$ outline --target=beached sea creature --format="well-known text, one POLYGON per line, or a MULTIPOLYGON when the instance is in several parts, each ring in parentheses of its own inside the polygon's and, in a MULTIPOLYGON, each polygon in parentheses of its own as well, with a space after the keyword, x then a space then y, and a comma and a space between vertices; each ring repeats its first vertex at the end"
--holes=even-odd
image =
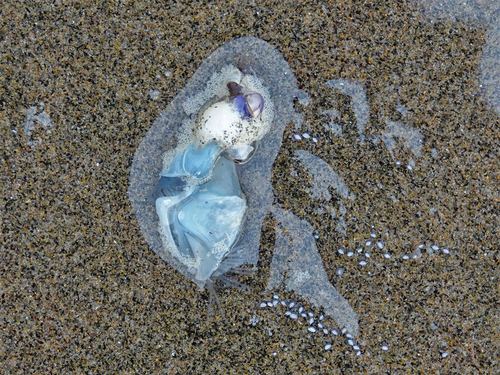
POLYGON ((164 244, 178 260, 188 267, 194 276, 194 280, 201 288, 207 283, 229 252, 239 235, 247 207, 245 197, 241 190, 234 162, 246 162, 254 149, 253 144, 263 137, 266 126, 259 117, 264 108, 264 99, 258 92, 246 92, 244 87, 232 81, 227 84, 230 95, 208 107, 201 115, 195 129, 195 135, 192 143, 168 161, 166 167, 160 174, 156 204, 156 210, 160 220, 159 228, 164 244))
POLYGON ((201 287, 212 288, 213 281, 244 265, 257 265, 262 225, 266 216, 272 215, 279 224, 268 285, 269 289, 284 288, 294 292, 321 308, 346 330, 354 335, 358 334, 358 317, 349 304, 336 290, 328 279, 316 246, 311 225, 275 203, 271 180, 273 163, 281 147, 283 132, 287 125, 294 124, 297 130, 301 127, 302 116, 294 108, 294 100, 305 95, 298 89, 294 75, 280 53, 264 41, 250 36, 228 42, 213 53, 205 60, 187 84, 154 123, 137 149, 131 171, 129 195, 142 231, 151 248, 180 272, 194 281, 201 287), (204 208, 205 202, 211 209, 204 208))

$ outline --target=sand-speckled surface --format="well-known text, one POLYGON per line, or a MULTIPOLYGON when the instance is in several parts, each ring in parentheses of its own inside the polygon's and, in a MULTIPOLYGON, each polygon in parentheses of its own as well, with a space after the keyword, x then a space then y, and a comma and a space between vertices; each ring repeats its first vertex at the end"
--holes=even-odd
MULTIPOLYGON (((83 2, 69 6, 63 1, 28 2, 4 1, 0 6, 0 121, 1 141, 0 366, 5 373, 75 373, 262 374, 396 373, 498 373, 498 117, 481 95, 479 66, 488 26, 463 19, 433 20, 412 2, 393 1, 353 2, 238 1, 177 3, 161 2, 83 2), (273 220, 268 220, 262 231, 260 271, 245 280, 252 288, 249 294, 227 289, 219 293, 225 316, 207 317, 208 296, 149 250, 136 223, 127 195, 129 171, 135 149, 156 117, 184 85, 206 56, 225 42, 242 35, 255 35, 276 47, 287 60, 301 87, 311 95, 309 106, 298 105, 305 118, 304 130, 318 136, 318 143, 293 140, 294 128, 286 129, 283 146, 275 164, 273 182, 277 202, 311 224, 319 233, 318 248, 331 281, 359 314, 362 355, 357 357, 340 338, 333 341, 332 351, 323 350, 324 337, 307 334, 304 324, 288 320, 280 309, 259 309, 257 304, 273 295, 265 291, 275 234, 273 220), (381 134, 387 120, 402 121, 421 131, 425 138, 422 154, 412 171, 397 164, 383 143, 359 143, 349 99, 324 84, 339 77, 363 84, 371 109, 366 135, 381 134), (347 202, 347 236, 335 232, 335 222, 322 215, 308 193, 310 177, 292 156, 297 149, 305 149, 324 160, 341 175, 357 199, 347 202), (372 224, 383 239, 393 258, 373 257, 366 267, 358 267, 357 260, 335 254, 340 246, 354 248, 369 236, 372 224), (28 108, 42 104, 53 125, 46 128, 37 123, 29 136, 24 129, 28 108), (421 243, 448 246, 450 254, 424 255, 412 261, 400 259, 421 243), (340 111, 344 134, 340 137, 324 129, 328 119, 320 113, 334 107, 340 111), (338 266, 347 268, 341 279, 334 274, 338 266), (408 110, 404 116, 396 110, 399 102, 408 110), (254 327, 249 323, 254 314, 260 320, 254 327), (155 101, 149 90, 160 91, 155 101)), ((400 147, 395 155, 403 161, 409 158, 408 150, 400 147)))

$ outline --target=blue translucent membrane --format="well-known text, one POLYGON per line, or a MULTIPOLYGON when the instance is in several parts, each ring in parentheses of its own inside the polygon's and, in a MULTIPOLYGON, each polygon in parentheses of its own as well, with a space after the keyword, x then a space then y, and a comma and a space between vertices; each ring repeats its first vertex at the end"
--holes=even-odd
POLYGON ((167 169, 161 172, 159 187, 163 195, 156 199, 156 209, 163 231, 169 231, 178 250, 185 257, 192 258, 197 265, 195 279, 201 281, 206 281, 218 267, 238 237, 246 208, 246 201, 242 193, 236 172, 234 163, 223 157, 218 158, 220 147, 214 143, 203 146, 190 145, 180 154, 176 155, 167 169))

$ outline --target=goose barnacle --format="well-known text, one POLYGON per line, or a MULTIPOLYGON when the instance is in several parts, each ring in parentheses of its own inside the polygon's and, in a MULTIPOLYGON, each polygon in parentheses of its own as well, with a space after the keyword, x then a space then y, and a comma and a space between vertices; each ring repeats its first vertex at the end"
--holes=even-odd
POLYGON ((156 205, 162 239, 174 252, 178 259, 186 264, 193 274, 195 282, 203 287, 228 254, 239 235, 247 207, 246 199, 241 189, 234 163, 249 159, 254 148, 251 144, 261 139, 268 129, 263 121, 258 117, 264 109, 264 100, 261 94, 250 90, 232 80, 227 85, 229 95, 206 108, 201 115, 195 127, 194 138, 187 146, 174 154, 167 160, 158 182, 156 205))

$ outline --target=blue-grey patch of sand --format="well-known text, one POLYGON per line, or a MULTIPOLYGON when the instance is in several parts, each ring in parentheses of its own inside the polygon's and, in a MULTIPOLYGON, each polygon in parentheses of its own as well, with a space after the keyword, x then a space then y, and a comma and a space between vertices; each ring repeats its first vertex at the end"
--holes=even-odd
POLYGON ((28 139, 28 144, 32 146, 35 144, 31 139, 31 135, 37 124, 41 125, 43 129, 49 129, 53 127, 53 123, 49 116, 45 110, 45 106, 43 102, 42 102, 37 105, 29 107, 26 111, 26 116, 23 128, 25 135, 28 139))
POLYGON ((415 157, 418 158, 422 155, 422 150, 424 138, 420 130, 412 127, 401 122, 386 120, 386 127, 381 137, 382 140, 393 158, 395 158, 394 151, 396 148, 396 141, 397 139, 401 140, 406 148, 410 150, 415 157))
POLYGON ((317 249, 311 225, 306 221, 297 217, 293 214, 278 207, 273 207, 273 215, 279 224, 277 230, 275 247, 271 265, 271 273, 268 284, 268 289, 274 289, 284 284, 287 290, 293 291, 305 298, 314 306, 322 307, 327 315, 331 316, 341 327, 345 327, 354 337, 359 333, 358 317, 346 299, 342 297, 330 282, 327 274, 323 267, 321 258, 317 249))
POLYGON ((343 79, 333 79, 326 82, 327 85, 339 91, 343 94, 351 97, 351 102, 353 111, 356 118, 356 124, 358 132, 358 136, 361 143, 365 140, 365 129, 369 119, 369 105, 366 96, 365 90, 362 84, 354 81, 343 79))

